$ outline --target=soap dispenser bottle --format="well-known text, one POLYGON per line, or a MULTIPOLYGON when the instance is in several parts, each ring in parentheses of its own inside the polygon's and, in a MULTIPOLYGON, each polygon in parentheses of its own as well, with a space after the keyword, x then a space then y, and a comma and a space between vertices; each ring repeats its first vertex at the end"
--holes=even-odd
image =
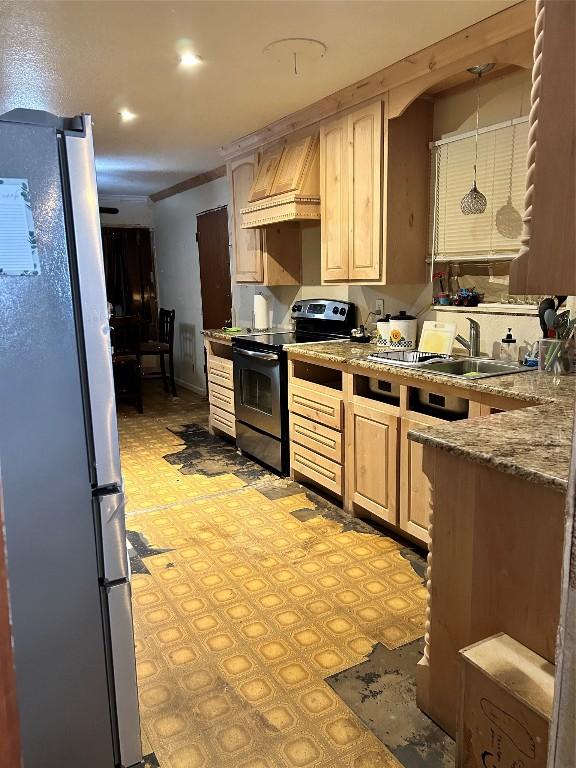
POLYGON ((501 359, 510 362, 518 362, 518 351, 517 342, 511 333, 512 329, 508 327, 508 331, 506 335, 501 341, 501 359))

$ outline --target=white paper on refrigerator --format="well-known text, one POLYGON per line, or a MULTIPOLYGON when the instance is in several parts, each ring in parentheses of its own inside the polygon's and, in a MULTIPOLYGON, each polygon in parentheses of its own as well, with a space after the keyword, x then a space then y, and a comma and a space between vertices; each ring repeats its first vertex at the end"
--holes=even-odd
POLYGON ((34 224, 31 207, 29 186, 27 179, 15 178, 0 178, 0 276, 23 276, 38 275, 40 270, 34 224))

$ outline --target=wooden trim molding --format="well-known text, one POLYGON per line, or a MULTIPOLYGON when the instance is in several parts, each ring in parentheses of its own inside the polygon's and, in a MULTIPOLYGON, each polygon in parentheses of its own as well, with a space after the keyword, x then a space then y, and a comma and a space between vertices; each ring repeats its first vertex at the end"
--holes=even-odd
POLYGON ((186 191, 203 185, 212 181, 226 176, 226 166, 223 165, 211 170, 198 174, 151 195, 149 198, 152 202, 157 202, 186 191))
MULTIPOLYGON (((524 0, 393 64, 298 111, 280 119, 221 148, 220 153, 227 160, 287 136, 377 97, 393 89, 419 79, 431 80, 430 85, 454 74, 449 68, 456 62, 460 65, 464 59, 506 42, 527 32, 532 33, 534 22, 534 4, 532 0, 524 0)), ((508 62, 506 54, 502 52, 501 62, 509 64, 516 63, 517 54, 508 62)), ((416 98, 422 91, 410 97, 416 98)))

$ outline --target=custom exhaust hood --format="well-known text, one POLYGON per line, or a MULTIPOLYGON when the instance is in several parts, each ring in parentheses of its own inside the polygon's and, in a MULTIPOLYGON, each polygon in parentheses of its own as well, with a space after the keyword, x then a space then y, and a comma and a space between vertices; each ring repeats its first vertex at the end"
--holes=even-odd
POLYGON ((241 227, 245 229, 263 227, 280 222, 293 221, 311 221, 320 219, 319 143, 318 135, 312 135, 290 142, 285 145, 264 151, 250 193, 250 204, 241 210, 242 222, 241 227))

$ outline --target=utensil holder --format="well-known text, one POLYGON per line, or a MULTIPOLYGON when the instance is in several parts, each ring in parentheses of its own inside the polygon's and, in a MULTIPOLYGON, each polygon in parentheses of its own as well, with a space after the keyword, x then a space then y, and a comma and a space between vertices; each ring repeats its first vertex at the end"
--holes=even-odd
POLYGON ((555 374, 567 374, 574 373, 575 352, 573 339, 539 339, 538 366, 539 370, 555 374))

